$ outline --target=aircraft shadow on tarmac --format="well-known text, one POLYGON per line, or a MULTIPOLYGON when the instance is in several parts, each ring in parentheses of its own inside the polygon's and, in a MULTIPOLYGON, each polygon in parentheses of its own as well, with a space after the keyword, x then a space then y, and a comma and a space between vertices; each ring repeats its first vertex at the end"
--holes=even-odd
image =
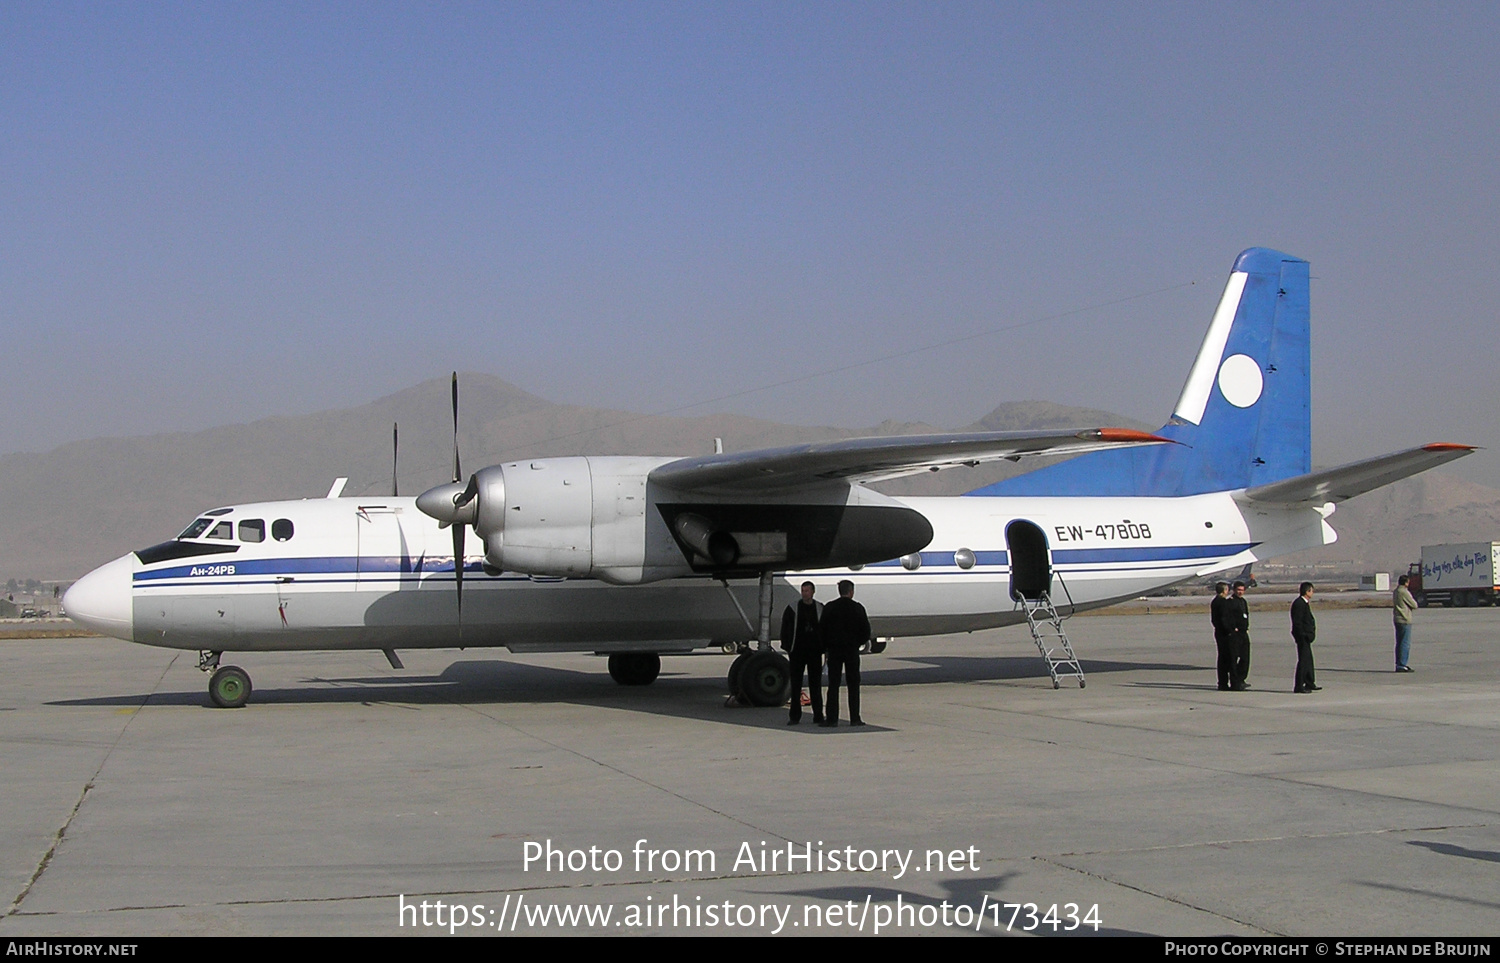
POLYGON ((1500 852, 1471 849, 1457 845, 1428 841, 1408 841, 1408 845, 1425 848, 1435 853, 1491 862, 1500 862, 1500 852))
MULTIPOLYGON (((496 659, 456 661, 436 675, 309 676, 297 687, 254 688, 250 706, 325 704, 467 705, 557 703, 619 709, 753 727, 784 726, 784 709, 725 711, 726 687, 721 679, 672 671, 674 659, 668 658, 657 681, 649 687, 622 687, 611 681, 601 660, 598 672, 496 659)), ((1050 687, 1045 667, 1037 656, 939 656, 897 657, 867 657, 862 668, 862 687, 947 683, 975 683, 1036 680, 1039 687, 1050 687)), ((198 689, 53 701, 48 705, 68 707, 209 706, 206 692, 198 689)), ((1089 676, 1144 669, 1159 671, 1201 671, 1201 666, 1084 660, 1084 669, 1089 676)), ((866 697, 867 716, 873 706, 866 697)))

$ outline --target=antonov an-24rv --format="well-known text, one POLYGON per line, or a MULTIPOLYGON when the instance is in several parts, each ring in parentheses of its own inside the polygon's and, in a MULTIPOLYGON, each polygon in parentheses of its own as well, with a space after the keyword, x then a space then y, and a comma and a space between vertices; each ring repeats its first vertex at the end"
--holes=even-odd
POLYGON ((1055 617, 1052 595, 1077 609, 1095 608, 1189 579, 1334 541, 1332 504, 1469 453, 1469 445, 1432 444, 1329 470, 1310 470, 1309 263, 1259 247, 1240 254, 1170 419, 1156 435, 1120 429, 957 434, 865 439, 687 458, 616 456, 519 460, 485 468, 464 480, 455 457, 454 481, 413 498, 345 497, 239 505, 206 511, 174 539, 124 556, 84 576, 64 596, 68 616, 100 633, 145 644, 200 651, 214 704, 242 706, 252 689, 245 671, 218 663, 223 651, 379 649, 399 668, 397 648, 504 646, 516 652, 589 651, 609 654, 610 673, 621 684, 647 684, 658 675, 661 655, 708 647, 738 648, 730 688, 755 704, 780 704, 787 688, 787 663, 769 644, 772 614, 808 579, 829 599, 838 580, 852 578, 879 637, 953 633, 1055 617), (869 482, 989 461, 1066 453, 1079 456, 955 498, 893 498, 866 487, 869 482), (465 529, 477 533, 483 553, 464 551, 465 529))

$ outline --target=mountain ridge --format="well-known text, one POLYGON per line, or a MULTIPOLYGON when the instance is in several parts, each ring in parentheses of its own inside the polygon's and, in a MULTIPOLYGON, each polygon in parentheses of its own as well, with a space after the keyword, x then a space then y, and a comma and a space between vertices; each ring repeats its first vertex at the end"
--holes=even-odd
MULTIPOLYGON (((336 476, 348 477, 345 495, 385 495, 391 491, 391 424, 400 423, 399 489, 408 496, 451 478, 452 436, 449 378, 431 379, 356 406, 181 432, 72 441, 46 452, 20 452, 0 456, 0 562, 9 577, 66 580, 132 550, 172 537, 197 513, 217 505, 323 496, 336 476)), ((550 402, 491 374, 461 373, 460 446, 465 472, 504 460, 582 454, 688 455, 711 452, 716 436, 734 451, 865 436, 977 430, 1005 431, 1110 426, 1150 430, 1154 427, 1114 413, 1033 400, 1002 403, 970 425, 947 427, 888 419, 868 428, 792 425, 735 414, 655 415, 550 402)), ((1500 536, 1500 490, 1429 472, 1344 504, 1332 520, 1341 537, 1336 544, 1281 561, 1292 565, 1336 561, 1358 568, 1402 570, 1420 544, 1500 536)), ((1056 460, 1037 459, 1015 464, 1002 462, 893 480, 877 487, 895 495, 957 495, 1056 460)))

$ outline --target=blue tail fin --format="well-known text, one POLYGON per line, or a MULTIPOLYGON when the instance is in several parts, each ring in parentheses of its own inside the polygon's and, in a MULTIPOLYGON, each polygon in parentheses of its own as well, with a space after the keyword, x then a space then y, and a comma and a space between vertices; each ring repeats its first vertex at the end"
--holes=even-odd
POLYGON ((1273 250, 1253 247, 1238 256, 1220 303, 1169 422, 1158 433, 1182 444, 1106 451, 1088 454, 977 490, 970 495, 1176 496, 1253 487, 1311 472, 1309 263, 1273 250))

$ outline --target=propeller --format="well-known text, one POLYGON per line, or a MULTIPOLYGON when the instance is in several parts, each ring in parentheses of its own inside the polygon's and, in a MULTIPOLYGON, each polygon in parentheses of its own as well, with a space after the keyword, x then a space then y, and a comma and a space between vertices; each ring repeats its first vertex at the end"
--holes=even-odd
POLYGON ((457 602, 460 628, 462 624, 462 592, 465 550, 465 526, 474 522, 476 513, 477 479, 471 478, 466 486, 461 484, 462 477, 458 443, 458 381, 456 371, 452 379, 453 455, 453 477, 450 483, 429 489, 417 497, 416 505, 419 510, 438 521, 441 528, 451 526, 457 602))
POLYGON ((393 497, 399 497, 399 492, 397 476, 398 460, 398 424, 393 422, 393 461, 392 484, 392 493, 393 497))
MULTIPOLYGON (((457 610, 460 635, 462 626, 462 589, 464 568, 465 526, 463 522, 456 519, 457 523, 452 525, 453 546, 457 610)), ((452 484, 456 485, 461 478, 458 437, 459 397, 458 381, 456 371, 452 375, 451 390, 453 429, 453 475, 452 484)), ((457 497, 452 502, 455 509, 461 508, 459 501, 457 497)), ((472 499, 472 494, 464 503, 472 499)))

